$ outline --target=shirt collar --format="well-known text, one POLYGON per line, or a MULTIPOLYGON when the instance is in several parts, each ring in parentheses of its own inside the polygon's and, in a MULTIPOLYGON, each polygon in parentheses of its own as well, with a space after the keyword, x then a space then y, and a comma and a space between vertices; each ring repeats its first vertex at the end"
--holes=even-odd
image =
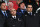
POLYGON ((27 13, 31 13, 33 12, 29 12, 27 13))
POLYGON ((16 16, 12 16, 15 20, 16 19, 16 16), (15 17, 15 18, 14 18, 14 17, 15 17))
MULTIPOLYGON (((2 13, 4 13, 4 11, 3 11, 1 9, 2 13)), ((6 11, 5 12, 6 12, 6 11)))
POLYGON ((21 11, 23 11, 22 8, 21 11))
POLYGON ((32 16, 32 12, 28 12, 29 15, 31 13, 32 16))

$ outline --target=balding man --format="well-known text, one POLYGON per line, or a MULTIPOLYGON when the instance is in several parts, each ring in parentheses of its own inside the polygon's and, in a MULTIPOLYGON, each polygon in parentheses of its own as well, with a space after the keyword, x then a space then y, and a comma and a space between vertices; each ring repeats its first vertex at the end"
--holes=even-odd
POLYGON ((14 4, 11 2, 9 2, 8 5, 8 10, 12 9, 14 4))

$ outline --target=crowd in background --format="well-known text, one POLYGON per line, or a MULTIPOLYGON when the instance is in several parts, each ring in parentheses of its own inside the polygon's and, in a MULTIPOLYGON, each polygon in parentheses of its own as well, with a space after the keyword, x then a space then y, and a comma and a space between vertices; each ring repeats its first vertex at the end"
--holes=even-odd
POLYGON ((17 5, 18 10, 17 8, 17 10, 15 9, 16 7, 14 8, 13 9, 14 5, 13 2, 8 2, 7 7, 6 9, 6 3, 4 1, 0 2, 0 7, 1 5, 0 10, 0 27, 40 27, 40 4, 39 0, 35 0, 35 2, 30 3, 18 2, 17 5))

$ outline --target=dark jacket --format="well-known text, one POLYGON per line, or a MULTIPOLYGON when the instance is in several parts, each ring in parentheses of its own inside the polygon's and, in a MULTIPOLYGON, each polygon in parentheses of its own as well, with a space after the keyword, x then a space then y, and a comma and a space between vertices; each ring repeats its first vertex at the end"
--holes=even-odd
POLYGON ((39 16, 37 14, 33 14, 31 17, 30 15, 26 13, 26 14, 23 15, 23 18, 25 27, 39 27, 39 16))
POLYGON ((18 7, 17 14, 20 18, 22 16, 22 14, 23 16, 26 11, 25 8, 23 14, 22 12, 20 8, 19 9, 18 7))
POLYGON ((22 19, 17 17, 16 18, 15 20, 13 17, 9 17, 11 18, 7 19, 7 27, 24 27, 24 23, 22 19))
POLYGON ((6 12, 8 17, 5 17, 1 11, 1 8, 0 10, 0 27, 5 27, 6 24, 5 23, 6 19, 10 16, 9 13, 8 9, 6 12))

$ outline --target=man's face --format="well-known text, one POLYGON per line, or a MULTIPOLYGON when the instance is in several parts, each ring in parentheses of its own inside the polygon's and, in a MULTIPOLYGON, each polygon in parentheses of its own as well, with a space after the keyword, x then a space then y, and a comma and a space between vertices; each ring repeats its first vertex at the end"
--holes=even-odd
POLYGON ((20 3, 20 8, 23 9, 25 8, 25 4, 23 2, 21 5, 20 3))
POLYGON ((9 2, 8 7, 9 10, 13 8, 13 3, 10 3, 9 2))
POLYGON ((32 5, 28 5, 27 10, 28 12, 32 12, 32 8, 33 10, 32 5))
POLYGON ((14 15, 16 15, 16 10, 14 8, 12 11, 11 9, 11 14, 14 15))
POLYGON ((4 10, 6 10, 6 3, 2 3, 1 5, 1 9, 4 10))

